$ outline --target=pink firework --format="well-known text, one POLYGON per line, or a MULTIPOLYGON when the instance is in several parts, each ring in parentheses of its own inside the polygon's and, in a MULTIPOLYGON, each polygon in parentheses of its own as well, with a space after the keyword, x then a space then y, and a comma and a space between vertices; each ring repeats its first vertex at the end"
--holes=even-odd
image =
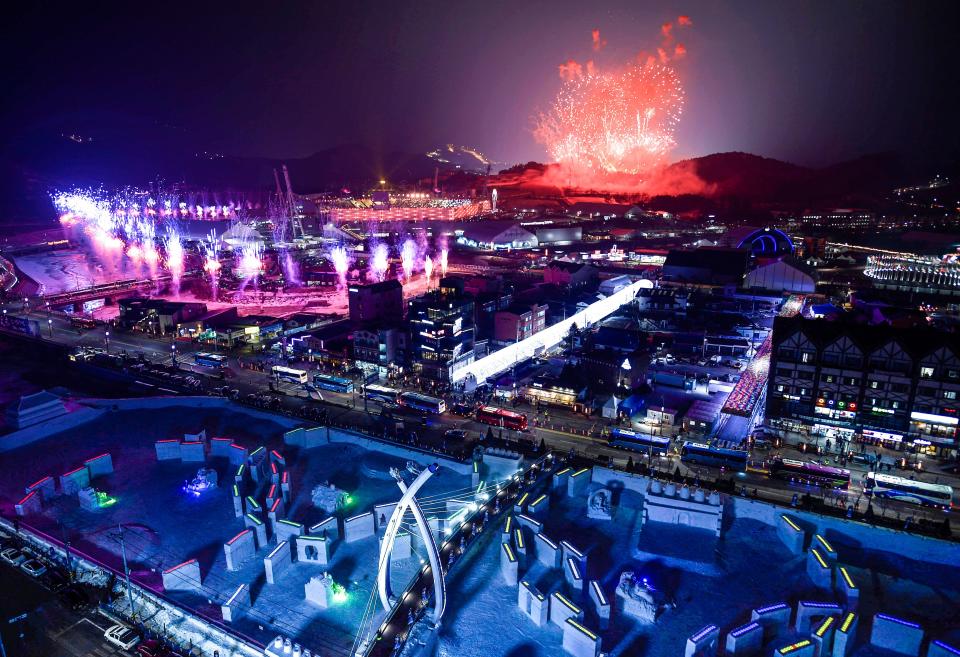
POLYGON ((415 268, 416 250, 416 244, 413 240, 408 238, 402 245, 400 255, 405 281, 409 281, 412 277, 415 268))
POLYGON ((662 165, 675 146, 674 132, 683 110, 684 93, 675 69, 649 58, 645 63, 635 63, 618 72, 599 72, 592 69, 585 74, 572 76, 566 81, 549 112, 540 115, 534 133, 554 160, 576 172, 642 174, 662 165))
POLYGON ((448 250, 445 246, 440 253, 440 266, 441 276, 446 276, 447 272, 448 264, 448 250))
POLYGON ((432 258, 427 254, 424 261, 424 270, 428 283, 432 277, 434 266, 432 258))
POLYGON ((383 243, 379 243, 374 246, 372 256, 370 260, 369 268, 376 282, 382 282, 389 267, 389 250, 387 245, 383 243))
POLYGON ((336 246, 331 250, 330 257, 333 264, 334 268, 338 275, 341 287, 346 286, 346 279, 350 264, 350 260, 349 255, 345 247, 341 246, 336 246))

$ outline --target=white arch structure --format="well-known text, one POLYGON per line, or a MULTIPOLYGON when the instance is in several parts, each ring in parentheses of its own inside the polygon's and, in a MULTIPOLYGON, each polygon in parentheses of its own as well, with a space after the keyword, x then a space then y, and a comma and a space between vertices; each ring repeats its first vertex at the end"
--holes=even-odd
POLYGON ((427 552, 433 581, 435 603, 433 613, 434 624, 438 624, 445 610, 446 597, 444 577, 440 562, 439 553, 436 542, 421 508, 414 496, 423 485, 440 467, 435 462, 421 472, 408 488, 399 477, 397 482, 403 494, 396 506, 387 525, 380 551, 378 573, 378 591, 383 608, 390 612, 392 592, 390 578, 391 553, 403 517, 407 509, 412 512, 427 552))
POLYGON ((560 343, 569 334, 570 328, 575 324, 580 328, 600 321, 634 299, 640 289, 654 287, 650 280, 640 280, 590 305, 583 310, 564 320, 546 328, 526 339, 509 345, 489 355, 450 373, 451 381, 457 382, 471 375, 475 378, 477 384, 481 384, 489 378, 512 367, 514 364, 535 356, 543 351, 560 343))

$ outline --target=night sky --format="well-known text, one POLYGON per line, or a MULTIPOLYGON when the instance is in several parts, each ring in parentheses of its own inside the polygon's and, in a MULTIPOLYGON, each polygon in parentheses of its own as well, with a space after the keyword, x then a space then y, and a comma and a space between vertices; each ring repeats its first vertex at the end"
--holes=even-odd
POLYGON ((2 47, 10 76, 5 88, 3 128, 22 140, 32 135, 131 129, 138 125, 167 125, 202 150, 276 157, 303 156, 332 145, 361 142, 378 148, 416 151, 447 142, 475 146, 497 161, 510 163, 547 157, 530 132, 536 111, 546 109, 560 85, 557 65, 569 59, 594 59, 601 68, 617 66, 658 44, 660 24, 686 13, 694 23, 681 36, 689 54, 678 65, 688 95, 674 159, 736 149, 810 165, 827 164, 871 152, 894 150, 909 154, 954 154, 958 151, 955 94, 958 57, 955 41, 957 2, 643 2, 446 2, 261 3, 251 10, 242 3, 193 3, 189 11, 163 3, 73 3, 60 7, 20 2, 20 14, 7 18, 2 47), (591 50, 591 30, 597 27, 608 44, 599 54, 591 50))

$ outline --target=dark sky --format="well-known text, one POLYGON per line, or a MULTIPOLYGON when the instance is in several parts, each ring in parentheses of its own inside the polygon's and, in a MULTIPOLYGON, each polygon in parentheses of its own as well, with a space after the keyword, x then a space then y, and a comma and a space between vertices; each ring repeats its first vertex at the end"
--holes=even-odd
POLYGON ((241 155, 302 156, 335 144, 362 142, 384 149, 416 150, 447 142, 471 145, 506 163, 547 157, 531 136, 532 116, 548 106, 560 83, 556 66, 566 60, 595 58, 600 67, 613 67, 658 44, 659 24, 687 13, 695 24, 682 35, 689 54, 679 65, 688 98, 679 131, 676 158, 736 149, 817 166, 875 151, 956 153, 957 17, 957 2, 820 1, 694 2, 495 2, 317 2, 237 3, 19 3, 21 13, 7 18, 2 46, 8 77, 3 103, 4 128, 27 134, 109 130, 136 124, 174 126, 198 146, 241 155), (592 53, 590 31, 598 27, 609 45, 599 54, 592 53))

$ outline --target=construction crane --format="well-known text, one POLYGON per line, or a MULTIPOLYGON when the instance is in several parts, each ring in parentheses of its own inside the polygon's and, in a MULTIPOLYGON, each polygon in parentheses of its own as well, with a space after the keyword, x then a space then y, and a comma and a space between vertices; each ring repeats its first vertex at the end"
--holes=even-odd
MULTIPOLYGON (((282 168, 284 179, 286 185, 285 206, 285 214, 292 230, 292 235, 294 239, 304 236, 304 232, 297 208, 296 200, 293 192, 288 169, 285 163, 282 168)), ((278 182, 278 195, 282 195, 279 188, 279 179, 278 182)))

